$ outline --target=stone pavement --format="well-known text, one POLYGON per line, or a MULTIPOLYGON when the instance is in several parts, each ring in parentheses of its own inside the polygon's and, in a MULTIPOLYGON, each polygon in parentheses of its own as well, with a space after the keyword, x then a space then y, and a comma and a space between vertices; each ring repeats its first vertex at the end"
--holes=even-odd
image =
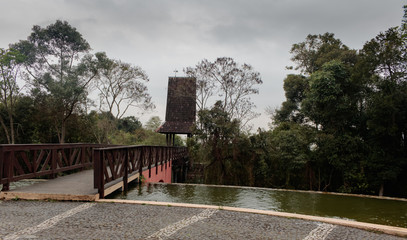
POLYGON ((315 239, 403 239, 398 237, 346 227, 311 221, 249 213, 228 211, 220 209, 206 209, 169 206, 137 205, 133 204, 103 203, 28 201, 0 201, 0 239, 8 240, 13 239, 223 239, 302 239, 306 240, 315 239))

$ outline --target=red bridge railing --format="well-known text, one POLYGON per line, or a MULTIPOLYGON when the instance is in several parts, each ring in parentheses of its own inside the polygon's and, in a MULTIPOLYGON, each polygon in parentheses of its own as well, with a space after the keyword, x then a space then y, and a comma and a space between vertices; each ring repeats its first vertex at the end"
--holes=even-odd
POLYGON ((149 169, 149 177, 151 177, 151 169, 155 166, 156 175, 160 165, 162 170, 165 167, 172 161, 181 161, 187 157, 188 152, 186 147, 149 146, 121 146, 119 147, 113 147, 94 149, 94 188, 97 188, 99 193, 100 198, 104 198, 105 185, 122 178, 124 191, 127 191, 129 175, 137 172, 141 175, 144 170, 149 169))
POLYGON ((76 169, 83 169, 92 167, 92 152, 94 148, 99 148, 107 145, 95 144, 16 144, 14 145, 0 145, 0 184, 3 184, 3 191, 9 190, 9 184, 12 182, 24 179, 40 177, 46 175, 51 175, 55 177, 57 173, 63 172, 76 169))

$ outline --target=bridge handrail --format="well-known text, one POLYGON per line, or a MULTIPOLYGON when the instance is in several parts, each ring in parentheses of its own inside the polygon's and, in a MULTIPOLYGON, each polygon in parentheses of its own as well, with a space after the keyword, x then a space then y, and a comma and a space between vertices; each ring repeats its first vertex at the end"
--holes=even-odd
POLYGON ((91 144, 78 143, 74 144, 0 144, 0 184, 3 184, 3 191, 9 190, 9 184, 12 182, 24 179, 33 178, 48 175, 55 177, 57 173, 63 172, 76 169, 84 169, 92 166, 92 150, 95 148, 105 147, 105 144, 91 144))
POLYGON ((132 145, 134 146, 122 146, 118 147, 96 148, 94 150, 94 187, 98 189, 100 198, 104 198, 105 185, 118 179, 122 178, 123 182, 124 191, 127 191, 128 175, 138 172, 141 176, 144 168, 148 168, 149 172, 149 178, 151 175, 151 170, 152 166, 156 165, 156 171, 158 171, 158 166, 167 168, 167 166, 171 161, 175 161, 187 156, 188 152, 186 147, 158 146, 132 145))

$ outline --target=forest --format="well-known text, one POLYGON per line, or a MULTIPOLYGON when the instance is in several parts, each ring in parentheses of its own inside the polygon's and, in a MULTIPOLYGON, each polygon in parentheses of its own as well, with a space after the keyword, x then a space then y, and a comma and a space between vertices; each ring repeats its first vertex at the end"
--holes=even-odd
MULTIPOLYGON (((231 58, 221 56, 212 62, 205 59, 194 66, 184 68, 184 74, 197 78, 197 120, 193 130, 194 135, 185 142, 189 149, 191 166, 202 165, 205 172, 202 183, 296 189, 407 197, 407 29, 407 6, 400 26, 390 28, 365 43, 362 49, 351 49, 330 33, 308 35, 303 42, 293 44, 290 51, 293 64, 288 69, 296 70, 297 74, 288 74, 284 80, 285 100, 278 109, 268 109, 271 123, 255 132, 250 131, 250 121, 257 116, 250 96, 258 93, 263 80, 250 64, 239 64, 231 58)), ((140 67, 110 58, 104 52, 91 53, 90 45, 75 28, 65 21, 58 21, 46 27, 34 26, 26 39, 10 44, 8 49, 0 49, 0 144, 40 143, 92 143, 165 145, 165 136, 154 132, 161 123, 160 117, 153 117, 143 126, 136 116, 126 116, 129 109, 134 108, 144 111, 155 108, 145 83, 149 80, 147 73, 140 67)), ((175 145, 184 145, 183 140, 178 137, 175 145)))
MULTIPOLYGON (((245 134, 242 127, 246 120, 235 116, 236 112, 231 108, 232 104, 226 104, 231 94, 237 93, 232 86, 226 92, 222 79, 230 79, 224 82, 239 82, 235 74, 228 74, 218 77, 220 72, 234 72, 227 71, 223 62, 211 68, 216 71, 206 71, 207 63, 202 62, 192 71, 198 79, 211 79, 221 90, 225 100, 217 102, 213 107, 200 109, 194 136, 189 142, 190 152, 195 162, 201 162, 205 167, 204 183, 241 185, 282 188, 407 197, 407 36, 407 6, 400 26, 390 28, 365 43, 362 49, 350 49, 331 33, 308 35, 303 42, 293 44, 290 51, 294 65, 286 68, 298 70, 298 74, 288 74, 284 80, 284 89, 286 99, 278 109, 267 109, 271 117, 270 130, 258 129, 256 134, 245 134)), ((198 87, 198 98, 204 99, 212 90, 202 83, 198 87)), ((253 81, 244 92, 257 93, 252 89, 262 81, 253 81)), ((237 106, 243 106, 251 100, 243 96, 237 106)), ((241 76, 249 76, 241 66, 241 76)), ((246 114, 241 115, 250 118, 253 114, 246 114)), ((258 77, 251 74, 252 80, 258 77)))
MULTIPOLYGON (((143 126, 137 117, 125 115, 131 108, 146 111, 155 108, 145 83, 149 81, 148 76, 141 67, 110 58, 104 52, 90 53, 90 45, 75 28, 65 21, 58 20, 45 28, 34 26, 30 35, 24 40, 10 44, 8 49, 0 49, 0 120, 1 128, 0 143, 14 144, 33 143, 87 143, 128 144, 166 145, 165 137, 153 131, 161 125, 161 120, 158 116, 154 116, 143 126)), ((176 144, 182 144, 182 140, 177 138, 176 144)))

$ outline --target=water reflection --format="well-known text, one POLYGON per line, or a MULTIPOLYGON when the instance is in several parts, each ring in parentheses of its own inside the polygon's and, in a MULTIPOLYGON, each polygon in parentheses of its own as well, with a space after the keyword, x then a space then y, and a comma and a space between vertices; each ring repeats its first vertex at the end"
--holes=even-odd
POLYGON ((143 185, 135 185, 125 194, 120 194, 112 195, 111 198, 118 198, 136 200, 189 203, 204 204, 220 206, 226 206, 278 211, 337 218, 347 219, 403 227, 407 227, 407 202, 403 201, 338 195, 304 192, 281 191, 277 190, 258 188, 250 188, 222 187, 199 185, 159 184, 147 184, 143 185))
POLYGON ((189 201, 194 198, 196 194, 195 191, 195 186, 184 186, 176 187, 172 185, 162 184, 160 185, 159 185, 163 191, 169 194, 172 198, 181 200, 184 199, 187 201, 189 201))

